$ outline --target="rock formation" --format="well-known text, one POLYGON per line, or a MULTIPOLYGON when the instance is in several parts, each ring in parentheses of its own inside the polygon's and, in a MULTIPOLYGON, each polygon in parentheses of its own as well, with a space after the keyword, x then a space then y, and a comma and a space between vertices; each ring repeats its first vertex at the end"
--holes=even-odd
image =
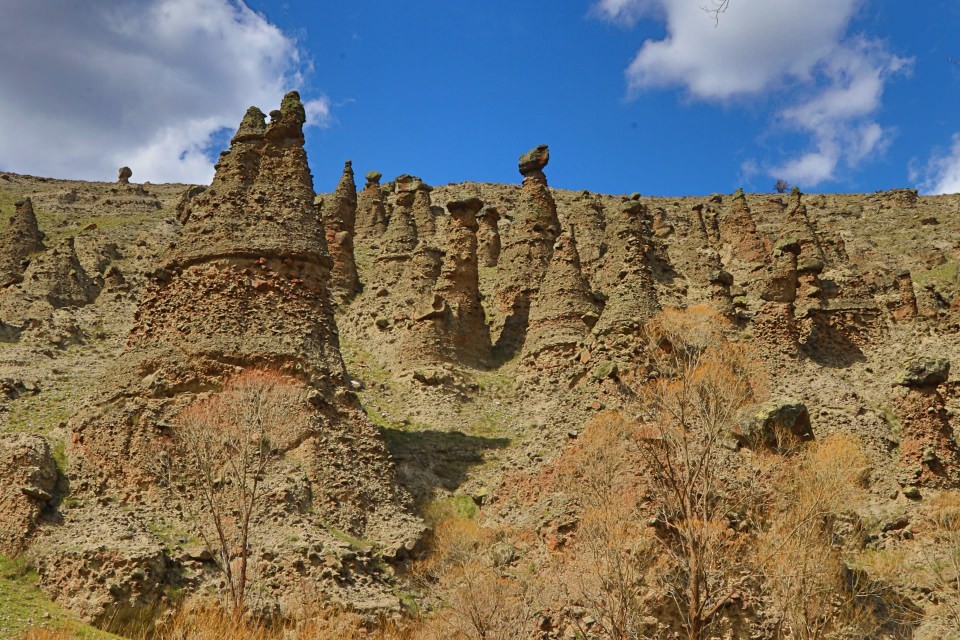
POLYGON ((730 248, 735 258, 748 262, 765 262, 769 256, 769 245, 765 244, 758 234, 755 222, 752 216, 743 191, 739 189, 734 195, 731 208, 718 218, 719 241, 730 248))
POLYGON ((824 262, 816 258, 808 258, 798 262, 797 270, 798 284, 796 306, 797 317, 802 316, 812 309, 818 309, 824 306, 825 302, 820 275, 825 268, 824 262))
POLYGON ((78 259, 73 237, 68 237, 57 246, 34 259, 24 274, 20 288, 26 297, 36 299, 44 298, 54 308, 87 305, 94 301, 100 292, 100 285, 89 276, 78 259))
POLYGON ((797 257, 800 251, 800 243, 793 238, 788 238, 779 242, 775 249, 775 263, 771 274, 762 285, 760 296, 763 302, 754 320, 755 331, 758 341, 769 348, 785 355, 794 356, 798 353, 800 337, 795 315, 795 304, 798 286, 797 265, 797 257))
POLYGON ((902 270, 897 274, 896 281, 897 292, 899 300, 897 305, 893 312, 893 316, 897 322, 902 322, 909 321, 917 316, 918 312, 917 300, 911 275, 909 270, 902 270))
POLYGON ((733 313, 733 305, 731 295, 731 287, 734 281, 733 275, 723 269, 717 269, 709 274, 708 279, 710 283, 710 288, 709 299, 720 311, 725 316, 730 317, 733 313))
POLYGON ((648 320, 659 311, 660 307, 649 264, 651 233, 649 212, 645 204, 632 200, 623 203, 619 215, 608 223, 608 233, 611 237, 611 263, 619 266, 611 272, 614 276, 612 288, 604 292, 608 298, 594 331, 597 336, 637 334, 648 320))
POLYGON ((31 256, 45 250, 44 235, 40 232, 31 199, 27 198, 16 203, 14 215, 10 218, 9 226, 0 236, 0 289, 20 281, 31 256))
POLYGON ((125 185, 129 184, 129 179, 133 176, 132 171, 128 166, 124 166, 119 168, 118 175, 118 183, 125 185))
POLYGON ((518 168, 523 176, 521 193, 510 240, 503 247, 498 268, 498 278, 495 300, 503 321, 496 347, 505 355, 518 351, 522 345, 527 326, 530 303, 539 288, 550 262, 554 241, 561 231, 555 203, 543 171, 549 160, 549 152, 546 145, 541 145, 521 155, 518 168))
POLYGON ((43 512, 49 507, 48 502, 53 500, 58 478, 58 474, 49 443, 43 437, 24 434, 0 435, 0 484, 0 553, 13 555, 24 550, 43 512))
POLYGON ((807 208, 803 201, 803 195, 797 187, 791 193, 792 205, 788 207, 782 229, 782 234, 789 235, 797 239, 800 245, 800 252, 799 257, 801 261, 817 259, 823 261, 825 257, 819 243, 816 231, 808 215, 807 208))
POLYGON ((387 226, 387 217, 380 182, 382 176, 381 172, 371 171, 366 174, 366 184, 358 195, 358 201, 356 219, 356 238, 372 239, 379 238, 385 233, 387 226))
POLYGON ((575 200, 573 205, 567 213, 570 228, 575 231, 577 248, 581 264, 581 269, 585 277, 592 282, 606 248, 604 236, 606 228, 603 203, 599 197, 589 191, 582 191, 575 200))
POLYGON ((392 315, 390 329, 394 333, 396 344, 386 359, 393 362, 393 370, 398 374, 408 374, 422 367, 431 367, 451 361, 450 345, 445 322, 450 310, 445 300, 434 292, 444 259, 444 252, 422 241, 404 263, 405 270, 393 287, 383 289, 384 294, 379 301, 378 322, 392 315))
POLYGON ((478 256, 479 266, 486 267, 496 267, 500 256, 501 248, 501 241, 498 224, 500 216, 496 207, 486 206, 477 214, 478 233, 478 256))
POLYGON ((446 321, 453 358, 458 362, 473 365, 486 364, 490 356, 490 335, 479 293, 477 222, 476 218, 483 205, 478 197, 469 197, 464 199, 452 201, 447 204, 450 220, 446 236, 447 249, 435 291, 448 307, 446 321))
MULTIPOLYGON (((172 424, 199 393, 217 394, 227 379, 248 368, 268 369, 295 381, 304 401, 305 421, 286 440, 282 456, 297 463, 284 467, 283 477, 263 479, 268 487, 292 482, 305 486, 306 503, 296 516, 306 527, 330 527, 395 548, 409 543, 420 529, 407 510, 404 495, 394 484, 394 471, 383 442, 348 387, 329 294, 331 261, 313 202, 314 192, 303 144, 304 107, 295 92, 286 95, 268 126, 258 108, 248 110, 227 152, 221 155, 212 185, 193 200, 191 213, 176 244, 167 250, 140 307, 123 356, 103 380, 85 408, 70 421, 73 453, 81 464, 72 484, 75 492, 95 494, 108 490, 133 502, 150 500, 159 490, 154 469, 172 424)), ((258 523, 262 530, 283 526, 283 517, 258 523)))
POLYGON ((412 176, 410 183, 414 191, 414 200, 412 206, 412 212, 419 236, 423 238, 430 238, 435 234, 436 228, 430 195, 432 188, 421 180, 412 176))
POLYGON ((324 203, 323 218, 327 244, 333 263, 330 281, 330 290, 339 301, 349 301, 361 288, 354 255, 354 235, 358 201, 351 160, 345 162, 342 176, 332 196, 324 203))
POLYGON ((960 486, 960 454, 947 413, 946 401, 941 390, 949 375, 950 362, 942 358, 921 357, 906 362, 896 383, 904 389, 895 401, 895 411, 902 424, 901 459, 901 483, 906 486, 918 486, 949 488, 960 486))
POLYGON ((418 231, 413 218, 412 206, 414 201, 413 190, 399 190, 401 183, 397 182, 398 189, 394 208, 389 223, 380 243, 380 250, 374 261, 374 273, 372 277, 376 285, 393 285, 404 275, 411 254, 418 244, 418 231))
POLYGON ((557 240, 554 246, 552 259, 538 293, 532 301, 526 338, 523 349, 523 360, 538 367, 561 366, 567 363, 599 318, 599 312, 592 292, 582 272, 575 236, 572 232, 564 232, 557 240))

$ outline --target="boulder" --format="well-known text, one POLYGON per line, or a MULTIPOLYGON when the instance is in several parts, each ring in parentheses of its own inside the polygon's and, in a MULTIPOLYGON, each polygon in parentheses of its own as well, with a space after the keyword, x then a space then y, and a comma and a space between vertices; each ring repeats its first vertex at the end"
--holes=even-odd
POLYGON ((947 359, 938 357, 921 356, 905 361, 897 377, 896 383, 901 386, 920 388, 931 388, 936 387, 946 382, 949 376, 950 368, 950 363, 947 359))
POLYGON ((741 421, 739 427, 733 435, 743 446, 754 447, 761 445, 776 449, 783 448, 785 436, 801 441, 813 440, 814 436, 809 412, 805 404, 798 401, 781 399, 765 404, 757 412, 741 421))
POLYGON ((0 553, 15 554, 23 550, 29 543, 44 510, 48 508, 49 502, 55 495, 58 477, 58 472, 49 442, 43 436, 22 434, 0 436, 0 491, 0 553))

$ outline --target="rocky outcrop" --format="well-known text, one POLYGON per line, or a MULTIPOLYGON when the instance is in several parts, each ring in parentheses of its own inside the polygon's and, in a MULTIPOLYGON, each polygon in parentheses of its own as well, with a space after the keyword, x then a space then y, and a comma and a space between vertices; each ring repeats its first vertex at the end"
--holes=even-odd
POLYGON ((803 201, 803 195, 798 188, 793 188, 790 197, 792 201, 787 209, 784 222, 781 228, 781 233, 796 238, 800 246, 799 260, 803 261, 816 260, 825 260, 825 256, 820 244, 817 233, 809 217, 806 205, 803 201))
POLYGON ((604 292, 608 298, 593 333, 598 336, 619 335, 638 335, 645 323, 661 309, 649 264, 651 233, 651 219, 646 205, 637 200, 623 201, 619 215, 608 222, 608 232, 611 248, 610 261, 619 267, 611 272, 614 276, 612 288, 604 292))
POLYGON ((823 291, 820 275, 825 267, 824 262, 816 258, 809 258, 801 261, 798 258, 797 275, 797 286, 796 313, 799 318, 808 314, 810 310, 823 308, 826 302, 823 291))
POLYGON ((733 314, 733 304, 731 294, 731 288, 734 282, 733 275, 722 269, 718 269, 711 272, 708 277, 710 285, 709 299, 711 303, 717 307, 723 315, 728 317, 733 314))
POLYGON ((758 234, 756 225, 742 190, 738 189, 734 195, 729 209, 717 218, 717 227, 720 242, 731 250, 734 258, 747 262, 764 262, 768 259, 770 251, 769 247, 758 234))
POLYGON ((0 477, 3 481, 0 485, 0 553, 13 555, 23 551, 35 530, 42 513, 48 509, 56 491, 58 473, 49 443, 41 436, 24 434, 0 435, 0 477))
POLYGON ((436 226, 433 213, 430 193, 433 188, 426 184, 418 177, 407 174, 403 174, 395 178, 394 184, 398 199, 397 206, 402 206, 407 209, 416 229, 417 236, 422 239, 428 239, 436 233, 436 226), (403 197, 404 203, 401 205, 399 201, 401 194, 410 194, 403 197))
POLYGON ((432 206, 431 194, 432 188, 421 180, 415 177, 414 182, 414 200, 412 206, 412 210, 414 219, 419 235, 424 238, 430 238, 434 236, 436 232, 436 223, 434 217, 434 212, 432 206))
POLYGON ((896 382, 901 389, 895 400, 894 410, 901 423, 902 437, 900 444, 901 457, 900 462, 901 474, 900 479, 901 485, 946 488, 960 487, 960 453, 950 421, 942 387, 947 381, 950 369, 950 362, 942 358, 920 357, 905 362, 896 382))
POLYGON ((798 287, 797 258, 800 251, 800 244, 794 238, 787 238, 777 244, 774 257, 775 263, 772 272, 762 285, 759 297, 763 300, 754 320, 754 331, 758 341, 769 350, 793 357, 799 353, 800 336, 795 314, 795 305, 798 287))
POLYGON ((478 256, 479 266, 486 267, 497 267, 501 251, 501 239, 498 224, 500 217, 499 212, 495 206, 486 206, 477 214, 478 233, 478 256))
POLYGON ((96 625, 119 624, 126 620, 141 619, 145 612, 156 612, 172 604, 166 594, 174 565, 162 542, 151 533, 147 523, 133 512, 102 507, 69 511, 61 527, 74 533, 70 536, 46 536, 34 550, 40 587, 60 606, 72 612, 81 619, 96 625))
POLYGON ((550 262, 554 241, 561 231, 556 205, 543 172, 550 158, 547 145, 541 145, 522 155, 519 161, 519 169, 524 179, 510 240, 504 244, 498 266, 498 280, 495 295, 495 301, 502 319, 497 345, 498 350, 505 355, 517 352, 522 346, 526 331, 531 300, 538 290, 550 262))
POLYGON ((898 322, 906 322, 916 317, 918 313, 918 309, 917 300, 911 275, 908 270, 901 270, 896 277, 896 285, 898 297, 898 301, 897 305, 893 311, 893 317, 898 322))
POLYGON ((330 290, 338 301, 350 301, 361 288, 354 255, 354 235, 358 201, 351 160, 345 162, 342 176, 332 196, 324 203, 323 218, 327 244, 333 263, 330 279, 330 290))
POLYGON ((444 251, 421 241, 410 257, 402 279, 380 299, 378 318, 382 319, 392 314, 392 322, 382 328, 388 328, 395 336, 396 346, 386 359, 393 362, 393 371, 402 375, 411 373, 422 367, 431 367, 451 361, 450 342, 446 323, 451 310, 443 298, 434 292, 444 260, 444 251))
POLYGON ((34 259, 24 274, 23 281, 20 286, 22 292, 27 298, 44 299, 54 308, 83 306, 92 303, 100 293, 100 284, 90 277, 78 259, 73 237, 68 237, 57 246, 34 259))
POLYGON ((806 405, 802 402, 790 399, 781 399, 768 402, 757 409, 753 414, 742 419, 732 434, 741 445, 753 448, 764 446, 783 452, 788 452, 799 444, 814 438, 809 411, 806 405))
POLYGON ((44 239, 44 234, 40 232, 31 199, 27 198, 16 203, 14 215, 9 219, 9 227, 0 236, 0 289, 20 281, 31 257, 36 254, 45 250, 44 239))
POLYGON ((582 272, 575 236, 572 232, 566 232, 559 237, 554 245, 552 259, 540 289, 531 306, 527 336, 523 347, 523 362, 532 366, 541 367, 566 365, 599 318, 599 311, 592 292, 582 272))
POLYGON ((446 236, 446 252, 435 290, 436 295, 443 300, 447 308, 445 320, 453 357, 456 362, 475 366, 488 363, 491 348, 490 335, 480 297, 478 264, 477 215, 484 204, 478 197, 469 197, 464 199, 451 201, 445 206, 451 216, 446 236))
POLYGON ((588 191, 582 191, 565 212, 565 218, 570 229, 575 232, 578 253, 580 257, 581 269, 585 277, 591 281, 600 265, 604 254, 607 248, 604 235, 606 226, 605 209, 600 197, 588 191))
POLYGON ((373 285, 390 286, 399 281, 406 271, 411 254, 418 245, 419 241, 417 228, 413 218, 412 208, 414 197, 412 190, 397 191, 393 212, 385 233, 380 242, 380 250, 374 261, 374 267, 371 279, 373 285))
POLYGON ((376 171, 370 171, 365 175, 366 183, 358 195, 358 199, 356 219, 356 238, 371 239, 378 239, 384 234, 387 228, 387 216, 380 181, 382 174, 376 171))
MULTIPOLYGON (((379 433, 349 390, 329 293, 331 261, 314 204, 314 190, 303 145, 304 108, 295 92, 287 95, 267 126, 259 109, 249 109, 228 151, 221 156, 212 185, 193 200, 191 214, 177 242, 164 255, 140 306, 124 353, 82 410, 69 423, 78 471, 71 484, 78 492, 96 495, 108 490, 134 504, 163 498, 163 485, 157 483, 156 460, 181 412, 201 394, 218 394, 227 380, 246 369, 266 369, 284 377, 307 402, 302 403, 303 419, 292 425, 282 452, 285 462, 279 477, 264 477, 265 487, 294 482, 306 487, 307 505, 296 517, 303 527, 336 529, 392 547, 407 545, 421 529, 406 507, 406 495, 394 485, 394 469, 379 433)), ((264 538, 285 519, 275 517, 258 523, 264 538)), ((321 580, 318 572, 302 578, 321 580)))

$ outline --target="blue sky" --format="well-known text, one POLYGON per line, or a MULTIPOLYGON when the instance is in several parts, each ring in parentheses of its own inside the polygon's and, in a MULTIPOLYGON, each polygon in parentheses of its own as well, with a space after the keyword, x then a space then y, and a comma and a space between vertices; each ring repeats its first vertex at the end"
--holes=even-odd
POLYGON ((516 156, 536 144, 550 144, 552 160, 546 172, 552 186, 612 193, 676 195, 769 190, 778 176, 813 192, 862 192, 908 186, 927 192, 960 192, 960 66, 949 59, 960 59, 960 3, 934 0, 917 3, 888 0, 735 0, 716 22, 702 8, 715 0, 489 0, 479 3, 426 0, 400 5, 380 0, 362 2, 187 0, 100 0, 92 11, 67 0, 8 0, 7 21, 1 26, 0 119, 19 123, 16 133, 0 138, 0 169, 45 175, 111 180, 122 163, 134 168, 134 180, 207 182, 211 176, 210 150, 218 150, 249 104, 272 110, 285 90, 299 88, 311 114, 307 148, 318 191, 332 189, 345 159, 351 158, 358 173, 379 169, 387 178, 408 171, 435 185, 464 180, 518 182, 516 156))

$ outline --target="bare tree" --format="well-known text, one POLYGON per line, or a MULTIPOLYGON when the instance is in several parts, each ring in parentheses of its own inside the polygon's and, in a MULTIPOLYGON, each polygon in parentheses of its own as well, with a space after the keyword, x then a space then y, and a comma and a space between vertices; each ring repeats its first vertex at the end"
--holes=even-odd
POLYGON ((657 557, 639 506, 636 470, 637 459, 636 442, 637 423, 618 412, 603 412, 594 418, 579 437, 577 447, 570 453, 569 468, 561 472, 562 481, 569 486, 584 509, 577 528, 576 539, 563 568, 563 575, 555 579, 561 586, 566 600, 579 603, 588 615, 571 619, 571 623, 583 637, 599 634, 612 640, 636 640, 642 637, 641 621, 645 612, 644 595, 648 588, 646 574, 657 557))
POLYGON ((666 311, 647 327, 653 378, 642 391, 640 414, 644 423, 640 449, 650 474, 660 545, 671 566, 663 578, 690 640, 702 640, 718 613, 736 589, 733 580, 740 536, 728 520, 727 515, 738 510, 742 501, 720 472, 723 444, 737 420, 739 412, 754 401, 757 393, 752 360, 741 346, 726 342, 721 329, 726 325, 719 315, 703 307, 685 311, 666 311))
POLYGON ((708 15, 714 19, 716 25, 719 23, 719 18, 721 14, 726 12, 729 7, 730 0, 709 0, 708 4, 704 5, 701 7, 708 15))
POLYGON ((171 485, 180 495, 185 506, 196 518, 200 537, 226 579, 230 601, 235 613, 243 612, 248 588, 248 562, 250 553, 251 531, 262 503, 264 478, 271 464, 279 458, 278 438, 283 429, 302 415, 304 399, 293 381, 273 372, 250 370, 230 379, 220 392, 198 399, 181 412, 176 420, 171 461, 173 474, 179 477, 171 485))

